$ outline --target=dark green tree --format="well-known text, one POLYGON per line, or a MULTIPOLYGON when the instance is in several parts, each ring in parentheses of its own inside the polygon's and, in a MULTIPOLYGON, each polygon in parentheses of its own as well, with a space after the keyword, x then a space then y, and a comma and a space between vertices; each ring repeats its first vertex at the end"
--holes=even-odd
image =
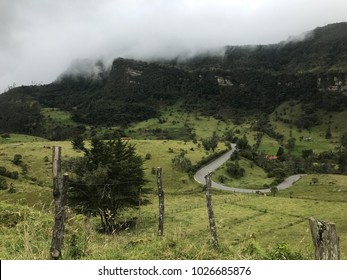
POLYGON ((84 140, 83 136, 79 134, 74 137, 73 138, 71 142, 72 145, 74 150, 84 150, 84 140))
POLYGON ((213 134, 210 139, 210 146, 213 152, 214 152, 218 145, 219 141, 219 137, 215 131, 214 130, 213 134))
POLYGON ((93 138, 90 149, 84 149, 84 156, 79 158, 72 158, 64 164, 66 171, 71 172, 68 193, 68 202, 70 206, 80 213, 88 215, 99 215, 104 232, 109 233, 118 232, 116 219, 119 212, 123 207, 137 205, 139 199, 138 194, 141 188, 145 183, 143 165, 143 159, 135 153, 135 146, 120 140, 110 140, 106 142, 93 138))
POLYGON ((326 139, 331 139, 332 135, 331 128, 330 123, 326 131, 325 136, 326 139))
POLYGON ((226 169, 228 174, 233 178, 238 179, 244 176, 245 172, 245 169, 239 166, 239 164, 237 160, 235 163, 233 163, 229 161, 227 164, 227 169, 226 169))
POLYGON ((236 145, 237 149, 243 150, 251 148, 250 147, 249 143, 248 145, 248 140, 246 136, 247 135, 243 135, 243 137, 237 140, 237 141, 236 145))
POLYGON ((216 148, 218 145, 219 141, 219 137, 215 131, 214 131, 211 137, 202 140, 202 144, 205 149, 207 151, 211 149, 214 152, 216 148))
POLYGON ((293 151, 295 147, 295 143, 296 139, 292 137, 293 138, 289 138, 286 145, 285 146, 286 149, 290 152, 292 152, 293 151))
POLYGON ((345 148, 347 149, 347 133, 344 133, 341 138, 341 145, 345 148))
POLYGON ((270 189, 270 193, 271 191, 272 196, 276 196, 276 195, 278 192, 278 188, 276 186, 272 186, 270 189))
POLYGON ((306 159, 313 156, 313 150, 311 149, 304 149, 306 150, 302 150, 302 156, 305 160, 306 159))
POLYGON ((283 155, 284 154, 284 150, 283 147, 280 146, 278 149, 277 153, 276 154, 277 157, 279 157, 283 155))

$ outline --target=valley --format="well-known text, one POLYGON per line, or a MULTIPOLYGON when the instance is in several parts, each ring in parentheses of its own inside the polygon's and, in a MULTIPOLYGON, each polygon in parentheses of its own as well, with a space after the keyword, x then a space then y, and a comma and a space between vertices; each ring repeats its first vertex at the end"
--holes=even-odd
POLYGON ((62 170, 69 175, 67 212, 62 259, 314 259, 314 251, 309 225, 309 217, 335 223, 340 239, 341 259, 347 260, 347 73, 345 45, 347 41, 347 23, 337 23, 314 29, 312 36, 302 41, 260 46, 225 46, 223 55, 202 54, 182 61, 178 59, 150 61, 116 58, 109 68, 99 62, 92 66, 98 71, 89 75, 62 73, 52 84, 15 87, 0 95, 0 259, 48 259, 54 220, 54 205, 52 189, 52 146, 62 146, 62 170), (214 249, 211 241, 203 180, 204 174, 197 172, 224 154, 225 163, 212 167, 212 180, 217 184, 246 190, 242 193, 212 188, 212 199, 220 248, 214 249), (162 180, 165 197, 164 236, 157 237, 158 216, 157 167, 163 170, 162 180), (106 221, 123 230, 106 232, 106 221), (122 187, 115 195, 119 200, 112 201, 111 190, 113 186, 122 187), (296 180, 289 188, 282 188, 287 177, 296 180), (89 202, 78 201, 78 187, 89 202), (102 218, 102 206, 105 213, 110 213, 108 221, 102 218), (134 169, 138 170, 138 175, 130 172, 134 169))

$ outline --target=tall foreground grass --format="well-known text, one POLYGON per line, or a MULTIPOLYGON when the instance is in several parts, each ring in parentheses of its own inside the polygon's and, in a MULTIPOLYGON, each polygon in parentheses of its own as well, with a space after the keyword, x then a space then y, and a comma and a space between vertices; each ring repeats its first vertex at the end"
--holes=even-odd
MULTIPOLYGON (((341 241, 342 258, 346 259, 347 245, 347 225, 343 217, 346 217, 345 203, 318 202, 314 200, 296 199, 285 197, 265 197, 253 195, 229 194, 214 192, 213 199, 217 229, 220 246, 218 250, 213 250, 208 224, 207 211, 203 192, 196 192, 188 195, 166 195, 166 201, 164 234, 162 238, 157 237, 157 225, 158 209, 154 193, 150 198, 152 203, 137 209, 126 209, 119 217, 120 221, 130 218, 135 215, 139 216, 137 226, 114 235, 105 235, 99 231, 100 224, 98 218, 87 218, 81 215, 77 215, 68 210, 63 251, 63 259, 259 259, 280 258, 311 259, 313 255, 313 248, 308 225, 308 217, 313 216, 326 220, 337 222, 337 228, 341 241)), ((2 242, 0 253, 1 259, 48 259, 53 225, 53 213, 52 206, 41 209, 12 204, 0 203, 1 217, 0 233, 2 242)))

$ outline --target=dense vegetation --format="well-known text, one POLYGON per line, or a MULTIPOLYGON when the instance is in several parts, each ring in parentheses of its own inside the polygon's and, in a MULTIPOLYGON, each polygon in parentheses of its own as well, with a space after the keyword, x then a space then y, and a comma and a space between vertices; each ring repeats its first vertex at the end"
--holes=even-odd
POLYGON ((85 125, 100 126, 117 126, 121 129, 126 128, 132 123, 160 116, 162 109, 178 103, 186 110, 200 112, 220 118, 231 118, 241 123, 248 114, 271 113, 279 104, 292 99, 301 100, 304 111, 302 122, 297 126, 307 128, 319 123, 315 111, 319 108, 330 111, 341 111, 347 107, 346 51, 344 47, 347 42, 347 23, 341 23, 315 29, 304 41, 290 41, 268 46, 244 47, 227 47, 224 56, 198 56, 183 62, 172 61, 144 62, 117 58, 108 70, 100 61, 94 67, 93 75, 84 73, 76 74, 63 73, 53 84, 15 88, 0 96, 0 132, 28 133, 58 140, 70 138, 85 131, 85 125), (75 124, 58 124, 47 126, 47 117, 42 112, 43 108, 58 108, 71 114, 75 124))

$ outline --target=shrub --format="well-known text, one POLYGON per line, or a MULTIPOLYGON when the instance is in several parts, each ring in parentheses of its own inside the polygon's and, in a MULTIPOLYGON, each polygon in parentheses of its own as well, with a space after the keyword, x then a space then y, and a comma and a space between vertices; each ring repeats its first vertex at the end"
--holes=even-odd
POLYGON ((147 160, 150 160, 152 157, 150 153, 147 153, 145 156, 146 161, 147 160))
POLYGON ((7 169, 4 167, 0 166, 0 175, 2 176, 6 176, 7 172, 7 169))
POLYGON ((278 192, 278 188, 276 186, 272 186, 270 189, 272 195, 275 196, 276 196, 276 195, 278 192))
POLYGON ((12 179, 18 179, 19 175, 20 174, 16 171, 12 171, 14 172, 10 172, 9 177, 12 179))
POLYGON ((2 177, 0 177, 0 190, 5 190, 9 187, 8 186, 6 179, 2 177))
POLYGON ((228 162, 227 165, 227 173, 232 177, 238 179, 244 176, 245 170, 245 169, 239 166, 238 162, 234 163, 228 162))
POLYGON ((16 165, 20 165, 22 162, 22 155, 18 154, 16 154, 13 159, 12 162, 16 165))
POLYGON ((175 169, 180 170, 178 171, 189 172, 192 168, 192 164, 191 160, 185 157, 183 153, 180 153, 182 154, 176 156, 172 159, 172 163, 175 169))
POLYGON ((302 260, 304 259, 303 255, 299 252, 294 252, 290 250, 288 245, 285 243, 278 243, 275 248, 267 252, 265 259, 276 260, 302 260))

